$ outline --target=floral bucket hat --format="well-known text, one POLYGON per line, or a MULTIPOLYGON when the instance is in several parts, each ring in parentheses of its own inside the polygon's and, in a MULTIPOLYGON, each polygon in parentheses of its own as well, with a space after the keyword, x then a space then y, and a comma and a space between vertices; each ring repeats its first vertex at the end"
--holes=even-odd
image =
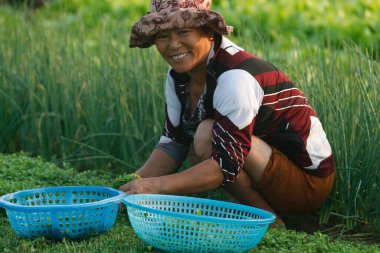
POLYGON ((157 33, 164 30, 189 27, 200 27, 206 25, 214 31, 222 35, 228 35, 232 33, 233 29, 231 26, 227 26, 221 14, 210 10, 211 0, 151 0, 150 5, 150 10, 147 15, 142 17, 132 26, 129 46, 133 48, 134 47, 147 48, 154 44, 154 38, 157 33))

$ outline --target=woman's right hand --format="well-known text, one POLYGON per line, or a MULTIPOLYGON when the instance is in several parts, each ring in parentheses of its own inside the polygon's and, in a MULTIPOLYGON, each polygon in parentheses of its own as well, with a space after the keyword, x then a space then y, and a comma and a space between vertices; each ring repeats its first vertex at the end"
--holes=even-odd
POLYGON ((127 194, 131 194, 156 193, 160 193, 160 179, 159 181, 157 177, 154 177, 150 178, 142 178, 136 179, 125 184, 121 186, 120 186, 119 190, 123 191, 127 194))

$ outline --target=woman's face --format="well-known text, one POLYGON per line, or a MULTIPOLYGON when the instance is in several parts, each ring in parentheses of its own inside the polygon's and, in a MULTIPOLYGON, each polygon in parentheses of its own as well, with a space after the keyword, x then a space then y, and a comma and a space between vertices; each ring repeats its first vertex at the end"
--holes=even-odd
POLYGON ((207 63, 207 59, 212 43, 211 35, 207 35, 201 28, 183 28, 179 29, 166 30, 158 33, 155 38, 155 44, 157 49, 162 56, 177 73, 195 73, 198 71, 203 70, 207 63))

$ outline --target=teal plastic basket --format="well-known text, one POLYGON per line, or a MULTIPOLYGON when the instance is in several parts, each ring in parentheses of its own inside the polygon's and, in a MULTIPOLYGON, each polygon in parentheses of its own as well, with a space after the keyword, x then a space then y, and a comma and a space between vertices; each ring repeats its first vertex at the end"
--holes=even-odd
POLYGON ((275 215, 269 212, 249 206, 227 202, 200 198, 169 195, 145 194, 136 194, 134 195, 128 195, 123 198, 123 202, 127 207, 128 216, 135 233, 146 243, 158 249, 174 252, 195 252, 199 253, 204 252, 247 252, 258 244, 267 231, 269 224, 275 220, 275 215))
POLYGON ((10 224, 17 234, 22 237, 31 239, 43 236, 50 239, 60 239, 64 238, 75 239, 81 239, 96 235, 107 231, 114 225, 118 211, 118 207, 125 193, 111 188, 98 186, 61 186, 59 187, 50 187, 25 190, 5 195, 0 198, 0 206, 5 207, 10 224))

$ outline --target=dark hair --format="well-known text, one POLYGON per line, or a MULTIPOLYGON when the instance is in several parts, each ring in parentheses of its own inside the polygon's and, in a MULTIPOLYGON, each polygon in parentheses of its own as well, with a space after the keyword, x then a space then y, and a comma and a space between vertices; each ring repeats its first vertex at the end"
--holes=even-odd
POLYGON ((203 33, 208 35, 213 36, 215 32, 214 31, 213 29, 206 25, 200 27, 203 33))

